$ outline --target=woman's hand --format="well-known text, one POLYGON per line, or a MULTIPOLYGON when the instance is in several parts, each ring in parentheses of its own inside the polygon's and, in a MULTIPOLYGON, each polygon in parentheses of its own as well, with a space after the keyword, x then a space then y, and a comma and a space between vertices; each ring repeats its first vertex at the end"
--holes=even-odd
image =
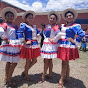
POLYGON ((51 38, 47 39, 51 42, 54 40, 51 38))
POLYGON ((6 40, 6 44, 9 44, 10 40, 6 40))
POLYGON ((26 44, 31 44, 31 41, 27 41, 26 44))
POLYGON ((68 42, 69 41, 75 44, 74 39, 70 38, 68 38, 68 42))

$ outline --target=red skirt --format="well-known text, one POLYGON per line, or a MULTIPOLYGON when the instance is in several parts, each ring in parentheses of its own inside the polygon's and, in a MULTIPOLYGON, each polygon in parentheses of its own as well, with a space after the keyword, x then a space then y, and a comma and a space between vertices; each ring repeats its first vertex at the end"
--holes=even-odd
POLYGON ((22 45, 21 53, 20 57, 23 59, 36 59, 39 55, 40 57, 40 48, 26 48, 23 46, 22 45))
POLYGON ((57 58, 61 58, 60 59, 65 61, 68 60, 74 60, 78 58, 79 58, 79 53, 77 48, 68 48, 62 47, 58 47, 57 56, 57 58))

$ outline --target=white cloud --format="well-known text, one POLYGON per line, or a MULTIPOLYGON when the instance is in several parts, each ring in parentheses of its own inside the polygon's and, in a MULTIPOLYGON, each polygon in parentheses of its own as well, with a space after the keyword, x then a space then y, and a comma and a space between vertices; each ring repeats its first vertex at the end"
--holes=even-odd
POLYGON ((26 10, 41 11, 43 11, 43 8, 42 3, 38 1, 33 3, 32 6, 29 6, 30 3, 27 4, 26 0, 22 0, 22 3, 21 3, 17 0, 2 0, 9 3, 13 5, 23 9, 26 10))
MULTIPOLYGON (((32 7, 27 4, 20 3, 18 0, 2 0, 9 3, 15 6, 23 9, 26 10, 32 9, 32 7)), ((25 0, 22 1, 26 3, 25 0)))
POLYGON ((74 8, 74 9, 84 9, 84 8, 88 8, 88 0, 49 0, 49 2, 47 3, 45 10, 49 11, 48 10, 63 10, 67 8, 74 8), (86 3, 87 3, 87 4, 86 3), (86 4, 86 5, 85 5, 86 4))
POLYGON ((37 12, 44 11, 56 10, 60 11, 58 10, 63 10, 67 8, 81 9, 88 9, 88 0, 46 0, 48 1, 45 6, 45 3, 40 2, 39 0, 31 4, 33 5, 30 5, 30 1, 28 4, 26 1, 27 0, 22 0, 22 3, 19 2, 19 0, 2 0, 9 3, 13 5, 23 9, 26 10, 33 10, 37 12))
POLYGON ((23 5, 24 4, 27 4, 26 0, 22 0, 23 5))
POLYGON ((37 1, 38 2, 34 2, 32 5, 32 9, 35 11, 43 11, 43 6, 41 2, 37 1))

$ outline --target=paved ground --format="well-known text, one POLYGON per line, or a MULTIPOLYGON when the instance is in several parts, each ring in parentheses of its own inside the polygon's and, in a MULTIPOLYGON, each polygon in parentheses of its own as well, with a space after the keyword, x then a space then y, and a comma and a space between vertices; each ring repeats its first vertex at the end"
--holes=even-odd
MULTIPOLYGON (((20 61, 17 66, 14 72, 13 77, 16 81, 17 82, 17 86, 15 87, 8 87, 11 88, 57 88, 59 79, 60 79, 61 64, 61 60, 57 59, 54 59, 53 62, 54 65, 53 70, 53 77, 55 78, 51 79, 53 80, 47 79, 46 80, 44 83, 40 84, 38 84, 39 79, 40 80, 43 69, 43 60, 40 56, 38 59, 38 62, 30 69, 29 74, 30 78, 34 79, 32 80, 34 81, 27 81, 25 80, 20 76, 23 70, 25 62, 25 60, 20 60, 20 61)), ((86 52, 84 52, 80 51, 80 59, 74 61, 70 61, 70 69, 71 67, 70 71, 71 69, 70 74, 70 81, 69 83, 64 85, 64 88, 88 88, 88 51, 86 52)), ((3 81, 5 72, 4 70, 5 68, 5 62, 0 62, 0 88, 6 88, 3 81)))

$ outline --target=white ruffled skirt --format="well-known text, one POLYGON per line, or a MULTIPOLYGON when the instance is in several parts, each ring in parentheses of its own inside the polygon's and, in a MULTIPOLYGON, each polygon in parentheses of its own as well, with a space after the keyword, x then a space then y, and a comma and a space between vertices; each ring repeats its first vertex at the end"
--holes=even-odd
POLYGON ((43 44, 42 48, 41 49, 41 54, 42 58, 47 59, 57 58, 57 43, 52 43, 47 39, 49 38, 45 38, 43 44))
POLYGON ((6 41, 3 41, 1 46, 0 47, 0 60, 3 61, 9 62, 12 63, 17 63, 20 59, 20 48, 21 44, 19 40, 10 40, 10 43, 8 44, 6 44, 6 41))

